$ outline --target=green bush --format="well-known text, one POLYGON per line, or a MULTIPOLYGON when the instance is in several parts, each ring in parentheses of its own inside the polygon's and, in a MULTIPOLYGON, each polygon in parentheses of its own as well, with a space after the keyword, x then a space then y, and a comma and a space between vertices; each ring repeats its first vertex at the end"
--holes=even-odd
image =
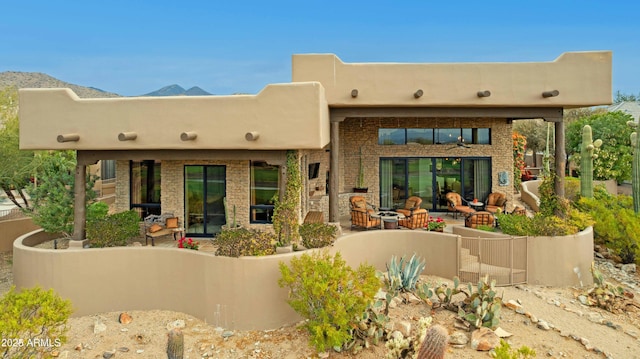
POLYGON ((126 246, 129 240, 140 235, 139 216, 135 211, 130 210, 122 212, 108 215, 101 220, 97 220, 88 222, 86 230, 91 247, 103 247, 126 246))
POLYGON ((288 303, 295 311, 308 320, 305 325, 310 335, 310 343, 319 351, 324 351, 329 348, 341 347, 352 339, 352 329, 356 328, 359 320, 373 301, 375 295, 381 286, 380 280, 376 276, 376 272, 373 266, 362 264, 355 270, 348 266, 337 252, 333 258, 325 251, 295 257, 291 259, 291 268, 281 261, 280 266, 281 277, 278 285, 289 289, 289 296, 288 303))
POLYGON ((253 229, 248 229, 241 227, 235 228, 223 229, 220 233, 216 235, 216 244, 218 247, 216 251, 216 255, 221 256, 235 257, 246 256, 258 256, 274 254, 275 252, 276 235, 270 232, 253 229))
POLYGON ((526 346, 522 346, 516 350, 512 349, 509 343, 501 339, 500 342, 500 346, 495 348, 495 349, 491 354, 493 358, 500 359, 527 359, 536 357, 536 351, 526 346))
POLYGON ((3 346, 0 347, 0 358, 19 358, 52 357, 51 352, 66 342, 67 320, 72 311, 70 302, 61 298, 51 289, 46 291, 38 287, 23 290, 18 293, 13 286, 0 300, 0 337, 3 341, 3 346))
POLYGON ((623 263, 635 263, 640 256, 640 216, 633 211, 632 196, 620 195, 613 196, 605 191, 594 191, 594 198, 582 198, 576 203, 576 207, 590 215, 595 220, 594 229, 594 242, 598 244, 602 244, 612 249, 620 258, 623 263))
POLYGON ((334 243, 337 233, 337 229, 335 226, 323 223, 307 223, 300 226, 299 231, 304 247, 309 248, 319 248, 328 246, 334 243))
POLYGON ((87 211, 86 218, 87 222, 92 222, 97 220, 101 220, 107 217, 109 209, 109 207, 106 203, 102 202, 95 202, 87 207, 87 211))
POLYGON ((531 219, 526 216, 522 215, 516 215, 506 214, 497 214, 498 222, 503 233, 506 234, 518 236, 522 236, 531 235, 533 231, 533 224, 531 219))

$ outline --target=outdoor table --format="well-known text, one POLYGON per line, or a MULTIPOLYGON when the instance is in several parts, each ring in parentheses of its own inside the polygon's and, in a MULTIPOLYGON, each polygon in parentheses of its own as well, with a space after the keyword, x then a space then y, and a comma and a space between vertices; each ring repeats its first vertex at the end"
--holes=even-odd
POLYGON ((398 220, 405 218, 404 214, 398 212, 388 211, 383 212, 379 212, 373 213, 371 215, 372 218, 381 218, 381 229, 398 229, 398 220))

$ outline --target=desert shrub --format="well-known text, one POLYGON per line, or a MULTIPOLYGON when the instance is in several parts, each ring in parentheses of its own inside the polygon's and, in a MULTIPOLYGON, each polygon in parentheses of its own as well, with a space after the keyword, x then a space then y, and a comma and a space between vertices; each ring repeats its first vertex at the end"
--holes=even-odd
POLYGON ((323 223, 305 223, 300 226, 299 230, 303 245, 307 248, 319 248, 331 245, 335 240, 337 233, 337 229, 335 226, 323 223))
POLYGON ((497 229, 493 226, 488 225, 484 225, 480 224, 481 225, 477 225, 476 229, 489 232, 495 232, 496 230, 497 229))
POLYGON ((518 236, 522 236, 531 235, 533 225, 532 221, 529 217, 521 215, 501 214, 497 214, 498 222, 503 233, 506 234, 518 236))
POLYGON ((288 303, 295 311, 308 320, 305 325, 310 335, 310 343, 319 351, 324 351, 333 347, 341 347, 352 339, 352 329, 357 327, 357 321, 373 302, 374 296, 381 286, 380 280, 376 276, 376 272, 373 266, 362 264, 355 270, 348 266, 338 253, 333 257, 325 251, 321 251, 292 258, 290 263, 291 268, 281 261, 280 266, 281 277, 279 281, 279 286, 290 289, 288 303))
POLYGON ((522 346, 516 350, 512 349, 509 343, 501 339, 500 346, 496 347, 491 356, 497 359, 527 359, 536 357, 536 351, 526 346, 522 346))
POLYGON ((578 208, 592 217, 594 221, 594 242, 598 244, 602 244, 612 249, 620 258, 623 263, 634 263, 640 255, 640 216, 633 211, 632 199, 631 196, 621 195, 612 195, 603 190, 599 191, 594 191, 594 198, 582 198, 574 205, 578 208))
POLYGON ((565 191, 565 198, 572 202, 577 200, 580 195, 580 181, 578 178, 570 177, 565 177, 564 187, 565 191))
POLYGON ((223 229, 220 233, 216 235, 216 244, 218 248, 215 255, 222 256, 234 257, 247 256, 258 256, 274 254, 275 250, 276 237, 274 233, 253 229, 240 227, 236 228, 223 229))
POLYGON ((90 247, 104 247, 125 246, 130 239, 139 236, 140 232, 139 221, 139 216, 134 210, 131 210, 108 215, 101 220, 91 221, 87 223, 87 236, 90 241, 90 247))
POLYGON ((102 202, 95 202, 87 207, 86 218, 87 222, 90 222, 104 219, 108 215, 109 207, 106 203, 102 202))
POLYGON ((46 291, 39 287, 25 289, 18 293, 13 286, 0 300, 0 337, 3 341, 3 346, 0 347, 0 358, 20 358, 51 357, 51 352, 58 347, 66 342, 67 320, 72 311, 70 302, 61 298, 51 289, 46 291))

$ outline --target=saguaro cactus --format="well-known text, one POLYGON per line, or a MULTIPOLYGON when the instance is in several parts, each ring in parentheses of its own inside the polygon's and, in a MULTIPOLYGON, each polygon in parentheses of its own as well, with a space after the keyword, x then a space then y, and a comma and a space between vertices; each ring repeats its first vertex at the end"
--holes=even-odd
POLYGON ((595 141, 592 140, 592 131, 591 126, 585 125, 582 130, 581 158, 580 167, 580 182, 581 196, 590 198, 593 197, 593 159, 598 156, 593 152, 595 148, 599 148, 603 142, 599 139, 595 141))
MULTIPOLYGON (((640 184, 639 180, 640 174, 640 137, 637 131, 632 133, 630 137, 633 150, 632 173, 632 190, 633 204, 635 213, 640 213, 640 184)), ((632 121, 628 121, 627 124, 632 127, 638 127, 638 123, 632 121)))

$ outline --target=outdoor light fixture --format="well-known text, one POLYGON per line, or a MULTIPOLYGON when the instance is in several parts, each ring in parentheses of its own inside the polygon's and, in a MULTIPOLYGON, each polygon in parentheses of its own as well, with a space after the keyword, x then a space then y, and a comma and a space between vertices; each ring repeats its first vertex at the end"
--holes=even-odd
POLYGON ((258 139, 259 137, 259 133, 256 131, 250 131, 252 132, 247 132, 245 135, 245 139, 248 141, 254 141, 258 139))
POLYGON ((542 97, 547 98, 551 97, 555 97, 559 95, 559 91, 557 90, 554 90, 550 91, 546 91, 542 93, 542 97))
POLYGON ((358 95, 358 89, 352 89, 351 93, 351 97, 354 98, 356 98, 358 95))
POLYGON ((80 136, 77 134, 62 134, 57 136, 57 142, 61 143, 68 142, 76 142, 79 140, 80 136))
POLYGON ((416 98, 421 98, 419 97, 423 96, 423 91, 422 89, 418 89, 414 94, 415 99, 416 98))
POLYGON ((183 141, 188 141, 195 140, 197 137, 197 133, 195 132, 182 132, 180 135, 180 139, 183 141))
POLYGON ((479 98, 485 97, 489 97, 491 96, 491 92, 489 90, 485 90, 483 91, 478 91, 477 93, 477 97, 481 97, 479 98))
POLYGON ((118 139, 120 141, 128 141, 135 140, 137 137, 137 133, 135 132, 121 132, 120 134, 119 132, 118 139))

